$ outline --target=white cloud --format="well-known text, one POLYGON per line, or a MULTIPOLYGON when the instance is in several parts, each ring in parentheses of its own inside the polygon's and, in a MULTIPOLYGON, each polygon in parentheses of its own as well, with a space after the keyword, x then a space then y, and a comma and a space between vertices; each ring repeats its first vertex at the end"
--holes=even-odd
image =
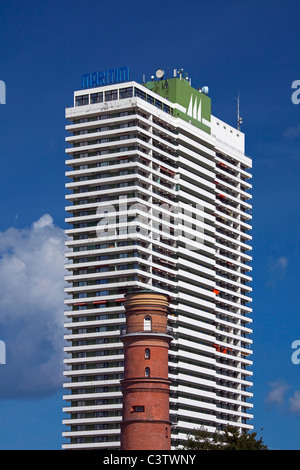
POLYGON ((289 260, 286 256, 282 255, 276 259, 271 259, 267 265, 268 273, 267 285, 270 287, 276 288, 279 282, 283 281, 285 278, 287 273, 287 269, 289 264, 289 260))
POLYGON ((276 381, 269 384, 271 389, 266 398, 266 403, 274 405, 283 411, 291 413, 296 415, 300 415, 300 390, 295 390, 292 396, 286 396, 287 392, 290 388, 288 384, 283 381, 276 381))
POLYGON ((28 229, 18 229, 12 228, 0 233, 0 339, 6 342, 6 365, 0 365, 0 398, 15 398, 39 396, 45 395, 55 391, 62 384, 63 356, 63 348, 64 272, 64 233, 62 229, 55 226, 50 215, 45 214, 28 229))
POLYGON ((288 265, 288 260, 285 256, 281 256, 281 257, 277 259, 275 266, 279 269, 281 270, 285 270, 288 265))
POLYGON ((279 381, 275 381, 277 382, 270 383, 271 389, 266 398, 266 402, 270 404, 281 405, 284 403, 284 397, 286 392, 289 387, 288 386, 285 382, 279 381))
POLYGON ((283 135, 283 136, 291 139, 295 139, 299 137, 300 137, 300 126, 296 126, 292 127, 289 127, 284 130, 283 135))
POLYGON ((293 396, 289 398, 290 407, 290 411, 295 414, 300 414, 300 391, 298 390, 296 391, 295 391, 293 396))

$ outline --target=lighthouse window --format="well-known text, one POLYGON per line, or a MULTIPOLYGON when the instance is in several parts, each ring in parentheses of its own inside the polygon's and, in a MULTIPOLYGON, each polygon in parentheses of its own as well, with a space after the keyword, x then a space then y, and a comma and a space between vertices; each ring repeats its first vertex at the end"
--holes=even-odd
POLYGON ((149 316, 145 316, 144 319, 144 331, 151 331, 151 317, 149 316))
POLYGON ((150 350, 151 349, 147 348, 145 350, 145 359, 150 359, 150 350))
POLYGON ((150 369, 151 368, 147 367, 145 369, 145 377, 150 377, 150 369))
POLYGON ((134 405, 136 406, 132 406, 132 412, 144 412, 145 410, 144 411, 144 406, 142 405, 134 405))

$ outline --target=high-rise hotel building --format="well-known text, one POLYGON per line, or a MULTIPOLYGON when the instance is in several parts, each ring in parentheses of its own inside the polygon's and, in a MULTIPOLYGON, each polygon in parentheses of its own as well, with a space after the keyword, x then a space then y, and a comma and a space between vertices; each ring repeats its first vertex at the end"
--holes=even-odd
POLYGON ((65 411, 64 449, 119 449, 122 414, 122 393, 120 385, 124 370, 123 344, 120 335, 124 321, 124 294, 141 289, 169 295, 170 303, 169 324, 173 330, 173 339, 169 351, 170 411, 172 448, 180 447, 193 430, 202 426, 212 432, 230 424, 244 430, 251 430, 251 396, 251 279, 251 159, 245 155, 244 134, 211 114, 211 100, 206 89, 195 89, 181 71, 169 79, 158 73, 159 78, 142 84, 128 80, 126 68, 107 73, 93 74, 83 77, 83 89, 74 92, 74 105, 66 109, 67 127, 67 201, 66 282, 65 411))

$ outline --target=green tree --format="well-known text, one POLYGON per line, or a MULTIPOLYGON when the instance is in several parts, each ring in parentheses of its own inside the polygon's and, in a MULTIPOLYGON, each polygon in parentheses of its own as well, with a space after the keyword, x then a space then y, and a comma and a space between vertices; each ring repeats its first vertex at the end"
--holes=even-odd
POLYGON ((250 433, 244 432, 241 433, 237 427, 231 426, 227 426, 222 432, 218 431, 211 433, 207 431, 202 427, 194 431, 194 434, 189 436, 184 449, 205 450, 267 450, 267 446, 263 442, 262 438, 257 439, 257 433, 255 432, 250 433))

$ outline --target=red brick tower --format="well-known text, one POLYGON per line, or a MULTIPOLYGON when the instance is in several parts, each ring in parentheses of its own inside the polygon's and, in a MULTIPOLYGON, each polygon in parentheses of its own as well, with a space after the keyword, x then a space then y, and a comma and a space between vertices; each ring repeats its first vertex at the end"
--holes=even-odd
POLYGON ((141 291, 126 296, 125 302, 126 328, 121 337, 124 344, 124 354, 125 358, 124 371, 124 378, 122 382, 123 400, 123 419, 121 425, 121 450, 171 450, 171 424, 169 420, 169 399, 170 381, 168 377, 168 352, 171 339, 170 329, 167 325, 168 306, 169 304, 167 296, 149 291, 141 291))

